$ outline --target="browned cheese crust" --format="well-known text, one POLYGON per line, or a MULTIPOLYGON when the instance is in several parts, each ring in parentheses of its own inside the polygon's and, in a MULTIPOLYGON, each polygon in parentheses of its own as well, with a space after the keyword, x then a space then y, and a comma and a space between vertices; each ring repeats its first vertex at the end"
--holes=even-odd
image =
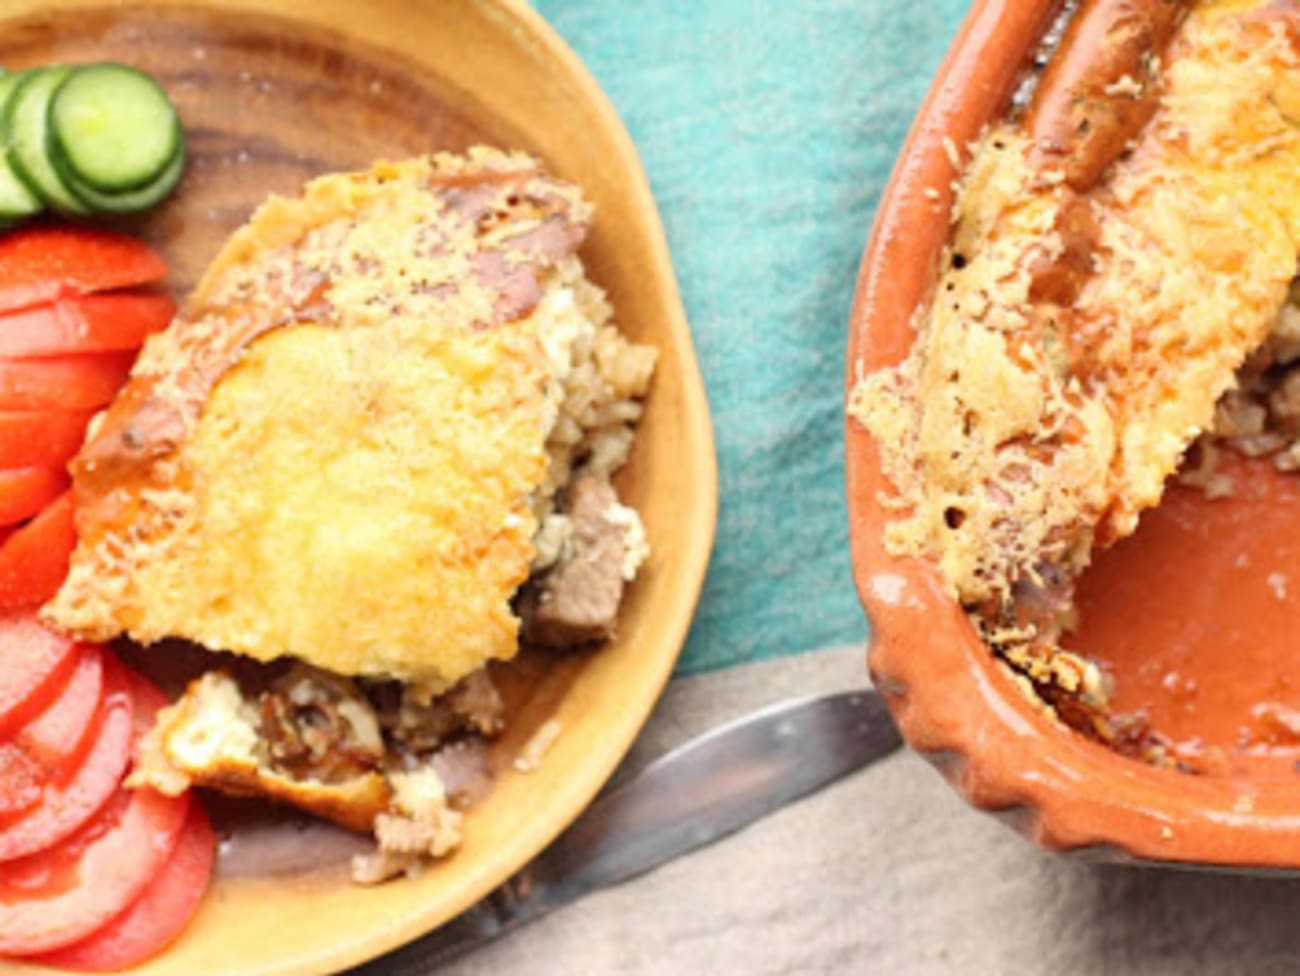
POLYGON ((876 438, 899 514, 885 536, 890 552, 936 559, 953 594, 973 610, 986 638, 1034 681, 1100 702, 1104 696, 1096 669, 1057 644, 1071 622, 1073 577, 1088 564, 1092 549, 1133 532, 1140 512, 1156 503, 1189 444, 1214 423, 1215 407, 1248 355, 1266 340, 1284 304, 1300 251, 1300 14, 1293 2, 1098 0, 1082 4, 1025 117, 994 125, 974 148, 953 213, 953 239, 932 299, 916 313, 917 340, 904 363, 861 378, 849 408, 876 438))
POLYGON ((289 654, 342 674, 371 674, 446 684, 517 649, 518 624, 508 602, 528 574, 536 523, 528 499, 546 474, 543 390, 550 376, 545 348, 530 315, 542 297, 545 277, 578 249, 592 214, 574 186, 547 177, 531 157, 482 149, 319 178, 294 199, 272 198, 231 238, 173 325, 149 341, 121 395, 92 427, 92 435, 72 466, 79 542, 67 582, 45 613, 54 625, 95 641, 126 634, 145 644, 172 635, 265 660, 289 654))

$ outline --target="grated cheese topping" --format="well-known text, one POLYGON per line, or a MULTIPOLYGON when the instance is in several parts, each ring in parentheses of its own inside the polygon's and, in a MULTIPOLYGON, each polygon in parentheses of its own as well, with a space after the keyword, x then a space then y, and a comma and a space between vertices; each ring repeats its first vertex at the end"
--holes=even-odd
POLYGON ((1155 504, 1188 445, 1213 422, 1215 404, 1248 354, 1264 341, 1287 295, 1300 247, 1300 55, 1281 18, 1252 19, 1240 2, 1204 2, 1184 22, 1165 63, 1161 107, 1130 150, 1085 197, 1031 169, 1027 139, 1012 122, 995 127, 977 143, 956 203, 952 241, 932 298, 916 316, 917 339, 904 362, 863 377, 851 392, 849 410, 874 436, 899 514, 885 534, 889 552, 936 559, 953 593, 968 605, 1010 602, 1017 582, 1039 582, 1045 565, 1080 572, 1094 547, 1133 532, 1140 512, 1155 504), (1042 268, 1069 262, 1073 233, 1085 225, 1097 239, 1075 294, 1044 294, 1042 268))
POLYGON ((548 394, 565 359, 563 337, 548 339, 548 327, 574 308, 573 285, 552 289, 562 268, 581 279, 574 257, 592 212, 575 187, 548 177, 528 156, 481 149, 462 157, 441 155, 318 178, 293 199, 272 198, 230 239, 176 322, 149 341, 125 387, 74 464, 79 542, 66 583, 44 614, 55 626, 99 641, 124 633, 144 644, 175 636, 265 661, 289 655, 334 672, 448 684, 517 650, 519 624, 509 600, 528 576, 537 521, 532 501, 548 478, 548 394))

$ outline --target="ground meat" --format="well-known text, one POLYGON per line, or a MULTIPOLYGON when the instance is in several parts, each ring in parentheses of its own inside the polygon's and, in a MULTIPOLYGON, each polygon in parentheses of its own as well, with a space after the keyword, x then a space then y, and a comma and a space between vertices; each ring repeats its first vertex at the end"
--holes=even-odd
POLYGON ((483 739, 476 737, 468 737, 455 740, 438 749, 429 760, 429 764, 441 780, 453 806, 458 809, 466 809, 485 797, 490 789, 493 777, 487 745, 483 739))
MULTIPOLYGON (((1283 471, 1300 470, 1300 311, 1300 285, 1293 284, 1289 301, 1282 309, 1267 342, 1238 371, 1236 388, 1225 393, 1217 404, 1213 430, 1202 438, 1190 456, 1194 460, 1209 461, 1208 472, 1213 477, 1214 447, 1219 444, 1249 458, 1271 457, 1277 468, 1283 471)), ((1179 476, 1182 483, 1213 488, 1213 484, 1206 481, 1205 472, 1185 472, 1179 476)), ((1231 491, 1215 491, 1221 496, 1231 491)))
POLYGON ((1017 581, 1013 588, 1013 599, 1015 626, 1023 628, 1031 628, 1036 635, 1055 644, 1063 631, 1073 626, 1076 614, 1074 603, 1074 579, 1058 565, 1045 562, 1038 567, 1038 578, 1034 580, 1025 579, 1017 581))
POLYGON ((430 696, 416 686, 391 683, 369 686, 370 697, 375 704, 378 721, 387 737, 410 754, 421 755, 437 750, 450 739, 468 733, 495 735, 502 729, 504 705, 485 669, 472 673, 444 694, 430 696))
POLYGON ((359 883, 370 884, 385 880, 399 872, 413 870, 427 857, 442 857, 458 846, 461 840, 462 815, 449 805, 447 790, 435 770, 427 767, 412 772, 392 774, 390 778, 394 791, 391 809, 375 817, 374 830, 379 850, 353 859, 353 879, 359 883))
POLYGON ((1235 438, 1255 437, 1263 433, 1268 419, 1268 409, 1254 397, 1242 390, 1233 390, 1226 393, 1216 406, 1215 428, 1222 437, 1235 438))
POLYGON ((297 666, 258 697, 261 739, 265 742, 271 766, 296 778, 332 783, 345 781, 375 770, 383 760, 384 748, 377 721, 368 701, 350 680, 305 666, 297 666))
POLYGON ((1300 430, 1300 369, 1294 369, 1287 372, 1268 396, 1268 412, 1270 417, 1278 427, 1290 430, 1300 430))
POLYGON ((567 647, 610 638, 614 633, 624 588, 625 528, 610 515, 618 506, 617 494, 607 480, 590 475, 580 476, 568 489, 566 513, 572 524, 572 537, 568 553, 539 580, 534 582, 521 597, 519 610, 524 621, 525 640, 542 646, 567 647))

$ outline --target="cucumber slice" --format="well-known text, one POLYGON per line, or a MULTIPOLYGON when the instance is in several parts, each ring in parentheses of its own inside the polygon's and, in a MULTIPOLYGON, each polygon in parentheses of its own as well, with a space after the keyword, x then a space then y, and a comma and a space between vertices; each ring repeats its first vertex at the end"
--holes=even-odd
POLYGON ((110 214, 130 214, 150 209, 164 200, 176 186, 184 172, 186 161, 186 155, 182 140, 179 151, 174 154, 166 169, 151 183, 143 187, 121 193, 108 194, 76 181, 68 183, 72 193, 87 207, 99 212, 110 214))
POLYGON ((171 165, 179 148, 180 128, 176 110, 167 95, 151 77, 123 64, 107 63, 76 67, 59 85, 49 104, 49 127, 52 161, 65 182, 112 194, 145 188, 156 182, 171 165))
POLYGON ((4 114, 4 126, 8 136, 8 160, 21 179, 47 204, 57 211, 79 215, 87 213, 86 207, 71 193, 52 166, 48 153, 48 108, 53 92, 71 71, 70 67, 55 67, 34 70, 22 79, 12 94, 4 114))
MULTIPOLYGON (((0 125, 0 226, 6 226, 34 215, 42 209, 42 201, 18 176, 9 162, 3 147, 3 127, 0 125)), ((4 114, 4 109, 22 77, 22 73, 6 73, 0 74, 0 120, 4 114)))

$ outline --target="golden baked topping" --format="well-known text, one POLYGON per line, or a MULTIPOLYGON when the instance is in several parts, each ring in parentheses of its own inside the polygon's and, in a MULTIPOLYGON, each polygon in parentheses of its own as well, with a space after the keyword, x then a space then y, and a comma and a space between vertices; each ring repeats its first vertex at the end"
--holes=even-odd
POLYGON ((517 648, 518 623, 508 601, 529 573, 537 520, 530 497, 546 480, 555 370, 537 315, 546 283, 582 241, 591 212, 574 187, 545 177, 530 158, 479 149, 466 158, 439 156, 317 179, 296 199, 271 199, 227 244, 177 322, 149 342, 127 388, 98 424, 74 466, 79 544, 66 585, 45 612, 55 625, 99 641, 124 633, 145 644, 171 635, 264 660, 290 655, 341 674, 371 674, 447 685, 517 648))
POLYGON ((901 366, 864 377, 853 392, 849 409, 874 434, 901 513, 886 537, 891 552, 937 558, 945 578, 963 603, 1006 607, 1024 587, 1041 587, 1049 564, 1073 575, 1086 564, 1091 548, 1132 532, 1139 512, 1155 503, 1187 446, 1214 421, 1215 405, 1249 353, 1264 342, 1285 300, 1300 254, 1300 128, 1293 110, 1300 81, 1294 10, 1224 0, 1198 4, 1180 26, 1167 55, 1159 107, 1126 153, 1084 194, 1070 184, 1068 166, 1054 171, 1015 120, 993 128, 976 147, 955 210, 952 244, 931 302, 917 313, 917 341, 901 366))

